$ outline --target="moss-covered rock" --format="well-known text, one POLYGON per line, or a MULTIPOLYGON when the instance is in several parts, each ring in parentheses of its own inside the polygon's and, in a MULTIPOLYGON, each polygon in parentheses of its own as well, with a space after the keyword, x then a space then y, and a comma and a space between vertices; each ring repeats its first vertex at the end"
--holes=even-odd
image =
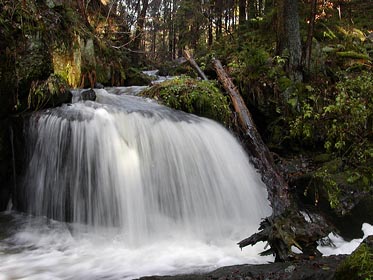
POLYGON ((81 83, 81 77, 82 73, 81 66, 82 62, 81 61, 81 52, 79 47, 75 47, 69 52, 65 51, 56 49, 52 54, 53 60, 54 73, 64 78, 68 83, 70 85, 75 88, 79 87, 81 83))
POLYGON ((143 86, 150 85, 152 80, 151 77, 143 73, 139 70, 134 68, 129 68, 123 75, 125 79, 124 84, 127 86, 143 86))
POLYGON ((180 77, 172 80, 168 80, 159 84, 154 85, 149 89, 143 92, 142 95, 156 99, 165 105, 172 108, 185 111, 186 112, 213 119, 225 125, 229 125, 230 115, 230 109, 228 99, 219 89, 214 82, 208 81, 202 81, 186 77, 180 77))
POLYGON ((168 62, 164 63, 158 67, 157 67, 159 70, 158 74, 161 76, 173 76, 186 75, 193 78, 197 78, 198 76, 195 70, 191 67, 189 63, 183 60, 178 61, 180 62, 168 62))
POLYGON ((373 280, 373 236, 368 236, 350 256, 344 260, 341 264, 337 269, 335 276, 335 280, 352 280, 350 279, 359 280, 373 280))
POLYGON ((32 83, 28 99, 28 108, 32 110, 39 110, 45 108, 53 107, 58 106, 64 103, 70 103, 72 98, 72 94, 69 89, 69 87, 65 80, 61 77, 57 75, 52 74, 47 80, 43 81, 37 81, 32 83))

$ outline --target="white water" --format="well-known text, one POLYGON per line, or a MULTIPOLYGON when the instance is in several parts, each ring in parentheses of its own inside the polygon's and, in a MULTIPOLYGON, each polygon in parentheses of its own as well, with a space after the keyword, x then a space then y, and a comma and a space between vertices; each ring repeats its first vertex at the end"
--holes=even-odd
POLYGON ((325 256, 335 255, 342 254, 351 254, 360 244, 364 239, 370 235, 373 235, 373 225, 367 224, 369 223, 364 223, 362 226, 363 237, 361 238, 354 239, 348 242, 347 242, 341 237, 331 232, 328 236, 334 245, 333 247, 327 246, 318 246, 318 250, 325 256))
POLYGON ((86 101, 35 115, 29 124, 30 162, 22 191, 24 195, 23 206, 35 216, 27 218, 18 214, 7 214, 9 228, 0 244, 0 279, 131 279, 144 275, 183 273, 210 270, 223 265, 264 262, 272 259, 257 256, 263 249, 262 244, 240 251, 236 242, 255 232, 262 218, 271 214, 265 187, 239 144, 223 127, 212 121, 172 110, 137 97, 110 94, 104 90, 97 90, 97 102, 86 101))

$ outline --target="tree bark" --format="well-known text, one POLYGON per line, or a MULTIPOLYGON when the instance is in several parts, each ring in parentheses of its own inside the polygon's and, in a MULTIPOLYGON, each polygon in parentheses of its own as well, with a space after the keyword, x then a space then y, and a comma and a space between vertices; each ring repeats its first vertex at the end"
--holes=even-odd
POLYGON ((195 68, 199 75, 203 80, 208 80, 207 76, 204 73, 200 68, 193 58, 189 52, 190 51, 184 50, 184 56, 192 66, 193 67, 195 68))

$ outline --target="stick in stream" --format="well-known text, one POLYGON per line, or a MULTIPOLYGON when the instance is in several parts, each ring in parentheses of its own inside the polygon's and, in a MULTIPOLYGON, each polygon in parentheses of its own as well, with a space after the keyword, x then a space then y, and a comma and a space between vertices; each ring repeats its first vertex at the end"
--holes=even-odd
POLYGON ((188 61, 191 65, 192 66, 195 68, 199 75, 202 79, 207 81, 208 79, 204 72, 202 71, 191 55, 188 50, 184 50, 183 52, 184 56, 188 61))

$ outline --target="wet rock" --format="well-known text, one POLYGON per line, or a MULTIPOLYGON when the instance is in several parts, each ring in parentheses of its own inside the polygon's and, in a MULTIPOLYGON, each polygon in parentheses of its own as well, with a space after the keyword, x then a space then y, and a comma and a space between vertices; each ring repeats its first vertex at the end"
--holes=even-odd
POLYGON ((94 90, 92 89, 88 89, 90 90, 86 90, 82 92, 81 92, 79 101, 80 100, 84 101, 88 100, 95 101, 96 99, 96 94, 94 90))
POLYGON ((14 85, 17 83, 16 76, 17 78, 14 58, 6 56, 3 47, 5 48, 5 46, 1 46, 1 41, 0 44, 0 62, 1 60, 0 67, 0 102, 1 106, 0 107, 0 119, 6 118, 9 113, 14 109, 16 104, 16 100, 15 96, 16 96, 17 89, 14 85))
POLYGON ((339 264, 344 260, 346 256, 341 255, 339 256, 333 256, 315 259, 300 260, 292 262, 275 263, 256 265, 242 265, 223 267, 208 273, 200 273, 184 275, 166 276, 152 276, 139 278, 143 280, 186 280, 190 279, 197 280, 207 279, 226 280, 252 280, 256 279, 281 280, 323 280, 334 279, 335 272, 339 264))
POLYGON ((104 85, 100 83, 96 83, 95 86, 95 88, 99 89, 103 89, 104 87, 104 85))

